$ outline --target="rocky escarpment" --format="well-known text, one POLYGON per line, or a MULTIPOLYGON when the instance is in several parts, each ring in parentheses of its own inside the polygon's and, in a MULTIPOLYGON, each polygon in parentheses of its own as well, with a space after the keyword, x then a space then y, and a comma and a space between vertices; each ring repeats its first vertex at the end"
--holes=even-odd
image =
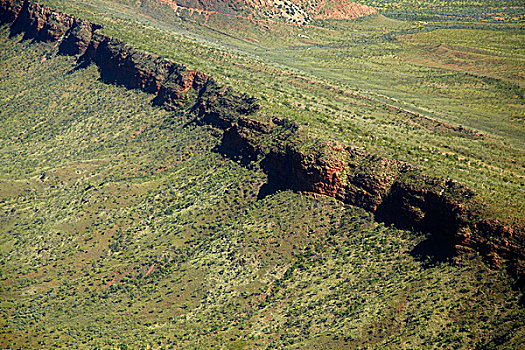
POLYGON ((99 68, 102 79, 107 82, 121 84, 129 88, 141 89, 146 92, 158 95, 156 100, 158 104, 163 104, 169 107, 176 107, 183 103, 187 94, 192 89, 198 92, 205 84, 210 76, 203 73, 188 69, 182 65, 170 60, 146 53, 136 51, 116 39, 98 34, 94 34, 89 45, 81 58, 84 62, 94 62, 99 68))
POLYGON ((23 33, 25 38, 55 43, 60 53, 66 55, 76 55, 82 64, 96 64, 104 81, 142 90, 155 95, 153 102, 168 109, 175 109, 184 106, 194 113, 196 122, 211 125, 224 131, 218 151, 245 164, 258 164, 268 176, 268 182, 261 190, 262 194, 278 189, 290 189, 330 196, 348 204, 359 206, 373 213, 380 220, 400 227, 430 232, 435 240, 439 241, 442 248, 453 253, 468 252, 479 252, 496 266, 506 264, 518 279, 521 286, 525 284, 524 233, 522 227, 514 227, 490 216, 473 191, 454 181, 426 176, 418 169, 406 163, 386 159, 358 150, 345 148, 337 145, 320 144, 316 147, 304 147, 308 140, 297 124, 283 119, 262 116, 256 99, 221 85, 204 73, 189 69, 173 61, 154 55, 137 51, 118 40, 98 33, 99 25, 80 20, 28 1, 14 0, 0 0, 0 18, 3 23, 10 23, 12 34, 23 33))
POLYGON ((524 257, 525 237, 522 226, 514 227, 502 220, 494 218, 472 190, 453 180, 427 176, 419 169, 407 163, 385 159, 359 150, 324 145, 319 151, 300 151, 301 140, 291 133, 284 140, 278 137, 286 133, 282 126, 271 123, 265 125, 264 134, 244 125, 240 122, 224 130, 220 149, 229 156, 245 162, 257 161, 268 176, 268 182, 263 190, 270 194, 273 190, 288 189, 317 193, 333 197, 345 203, 361 207, 373 213, 378 220, 402 228, 431 233, 431 254, 448 257, 459 254, 480 254, 494 267, 507 266, 517 278, 520 286, 525 287, 525 265, 524 257))
POLYGON ((33 38, 40 41, 49 42, 56 42, 60 40, 71 27, 75 21, 73 17, 65 14, 61 14, 56 12, 51 9, 32 2, 17 1, 3 3, 4 7, 1 11, 0 18, 11 19, 14 21, 11 27, 12 34, 24 33, 26 38, 33 38))
POLYGON ((66 55, 77 55, 83 64, 95 63, 98 67, 102 78, 105 82, 123 85, 129 88, 135 88, 158 95, 154 102, 167 108, 176 108, 184 104, 191 91, 197 92, 201 90, 210 78, 207 74, 189 69, 171 60, 147 53, 138 51, 124 44, 119 40, 95 32, 102 26, 87 21, 83 21, 32 2, 19 0, 8 1, 0 0, 0 17, 4 23, 11 23, 11 35, 23 33, 25 38, 58 44, 59 53, 66 55))

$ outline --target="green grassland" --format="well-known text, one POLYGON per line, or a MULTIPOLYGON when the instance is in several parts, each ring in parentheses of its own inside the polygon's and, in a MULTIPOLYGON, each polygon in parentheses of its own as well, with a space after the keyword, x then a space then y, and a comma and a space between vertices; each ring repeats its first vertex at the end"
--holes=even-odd
MULTIPOLYGON (((20 348, 349 349, 520 349, 525 337, 524 310, 506 272, 486 266, 476 255, 442 263, 416 253, 426 240, 425 234, 400 230, 375 222, 369 213, 328 198, 285 191, 257 200, 258 189, 267 179, 257 166, 249 169, 212 151, 221 139, 217 129, 186 124, 191 117, 180 111, 170 112, 151 106, 152 95, 101 82, 95 66, 77 70, 74 58, 56 55, 51 45, 8 38, 8 28, 0 30, 0 348, 20 348)), ((476 23, 462 17, 450 22, 403 21, 378 15, 354 21, 323 21, 304 27, 285 24, 227 20, 222 16, 174 18, 160 6, 141 9, 115 1, 52 1, 41 2, 105 26, 103 32, 118 37, 138 48, 165 56, 210 74, 238 90, 259 97, 265 114, 286 117, 309 126, 307 131, 319 141, 330 140, 419 165, 428 173, 460 180, 480 192, 497 214, 520 219, 524 211, 524 115, 523 102, 524 30, 519 21, 476 23), (447 124, 485 133, 484 139, 447 124), (416 112, 440 122, 435 123, 407 112, 416 112)))

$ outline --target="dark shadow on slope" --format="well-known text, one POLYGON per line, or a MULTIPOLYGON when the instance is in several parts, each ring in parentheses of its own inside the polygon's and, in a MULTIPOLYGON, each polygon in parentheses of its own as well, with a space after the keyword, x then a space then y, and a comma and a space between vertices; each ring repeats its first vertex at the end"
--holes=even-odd
POLYGON ((67 74, 69 75, 74 73, 80 70, 86 69, 92 62, 88 60, 83 59, 79 59, 77 62, 77 65, 66 73, 67 74))
POLYGON ((280 186, 277 184, 271 182, 267 182, 261 186, 258 193, 257 198, 257 200, 262 200, 269 196, 270 196, 278 192, 283 191, 290 190, 290 189, 284 186, 280 186))
POLYGON ((29 4, 28 2, 24 2, 18 16, 10 26, 10 31, 9 38, 13 38, 20 34, 24 34, 23 40, 29 39, 31 34, 28 32, 33 28, 26 28, 24 20, 25 21, 29 20, 27 15, 29 4))
POLYGON ((440 237, 436 237, 436 235, 430 235, 428 238, 416 245, 410 253, 415 259, 421 262, 424 267, 430 267, 443 262, 447 262, 451 261, 455 254, 454 248, 451 244, 440 237))
POLYGON ((253 162, 257 160, 257 154, 245 154, 239 155, 238 152, 228 147, 225 147, 223 143, 220 143, 212 149, 212 151, 220 154, 226 158, 237 162, 246 168, 251 169, 255 166, 253 162))
POLYGON ((430 191, 423 191, 401 183, 394 183, 389 193, 378 207, 374 215, 376 220, 400 229, 416 231, 429 234, 427 239, 416 246, 411 253, 417 259, 429 265, 450 260, 455 254, 455 245, 459 243, 456 234, 460 228, 461 223, 453 203, 446 200, 438 193, 430 191))

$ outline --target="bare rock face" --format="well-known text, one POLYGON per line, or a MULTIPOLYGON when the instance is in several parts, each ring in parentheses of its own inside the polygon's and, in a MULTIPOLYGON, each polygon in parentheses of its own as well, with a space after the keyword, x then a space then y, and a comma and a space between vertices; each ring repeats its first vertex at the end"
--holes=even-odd
MULTIPOLYGON (((209 79, 200 91, 199 96, 193 108, 198 116, 198 121, 202 124, 209 124, 224 130, 230 128, 238 123, 239 119, 244 119, 243 117, 256 113, 261 108, 256 99, 245 94, 241 94, 234 91, 229 87, 222 86, 213 79, 209 79)), ((254 125, 259 125, 254 121, 254 125)))
POLYGON ((23 0, 0 0, 0 23, 11 23, 15 21, 18 17, 22 9, 24 2, 23 0))
POLYGON ((61 43, 59 48, 59 52, 65 55, 83 55, 88 48, 93 36, 94 31, 102 28, 102 26, 89 22, 75 19, 72 27, 66 35, 64 39, 61 43))
POLYGON ((377 11, 371 7, 348 0, 330 1, 322 0, 317 2, 313 16, 316 19, 352 19, 366 16, 377 13, 377 11))
POLYGON ((144 91, 156 95, 153 102, 170 110, 190 105, 198 123, 211 125, 224 131, 219 150, 227 156, 247 164, 257 160, 268 177, 269 187, 310 192, 333 197, 347 204, 359 206, 375 214, 378 220, 401 227, 429 232, 438 240, 457 253, 476 251, 488 259, 493 266, 506 265, 516 277, 521 287, 525 287, 525 236, 523 225, 510 225, 504 221, 490 216, 473 191, 454 181, 427 176, 416 168, 406 163, 386 159, 361 151, 325 145, 313 151, 303 149, 299 126, 293 122, 275 117, 264 123, 254 117, 261 108, 256 99, 221 85, 204 73, 189 69, 171 60, 135 50, 119 40, 97 33, 98 25, 80 20, 28 1, 0 0, 0 21, 11 24, 12 34, 23 33, 25 38, 58 44, 61 54, 78 56, 80 61, 96 64, 104 81, 144 91))
POLYGON ((524 260, 525 234, 522 226, 514 227, 498 219, 488 219, 489 215, 472 190, 457 182, 425 175, 418 169, 406 163, 386 159, 355 150, 326 147, 319 151, 305 152, 300 150, 300 144, 289 139, 281 141, 278 136, 283 133, 283 125, 276 124, 264 133, 249 127, 241 126, 234 121, 232 126, 226 126, 220 148, 229 157, 247 162, 260 160, 260 166, 268 176, 268 187, 281 190, 287 189, 310 192, 333 197, 347 204, 361 207, 373 213, 378 220, 402 228, 431 233, 434 241, 439 243, 440 248, 456 254, 479 252, 493 267, 507 266, 517 278, 519 287, 525 287, 525 265, 524 260))
POLYGON ((378 208, 386 197, 399 173, 401 168, 409 166, 400 162, 385 159, 357 150, 347 150, 348 154, 348 163, 345 165, 348 170, 344 188, 340 191, 340 195, 343 201, 362 207, 372 212, 376 212, 378 208))
POLYGON ((93 63, 98 66, 103 80, 109 83, 115 83, 154 94, 158 94, 156 102, 166 107, 176 107, 183 104, 190 90, 199 91, 205 86, 209 76, 204 73, 189 69, 171 60, 165 59, 158 56, 138 51, 117 40, 95 32, 103 26, 86 21, 83 21, 32 2, 15 0, 11 1, 0 0, 0 17, 4 23, 11 23, 12 36, 24 32, 24 38, 59 44, 59 53, 66 55, 76 55, 86 63, 93 63))
POLYGON ((261 165, 269 177, 269 182, 274 182, 279 184, 279 188, 283 184, 288 188, 295 190, 312 192, 335 197, 342 185, 341 174, 344 164, 338 160, 328 161, 320 159, 314 155, 301 153, 293 144, 288 144, 283 147, 271 150, 264 159, 261 165))
POLYGON ((95 63, 99 68, 103 80, 109 83, 120 84, 132 89, 137 89, 157 95, 154 101, 157 105, 161 105, 169 109, 177 108, 184 104, 191 89, 197 93, 205 86, 209 78, 208 74, 189 69, 173 61, 151 54, 138 51, 124 44, 120 40, 97 34, 93 38, 85 52, 83 59, 95 63))
POLYGON ((103 80, 109 83, 114 83, 123 85, 131 89, 139 89, 151 93, 157 93, 160 89, 161 84, 167 77, 171 62, 162 58, 145 53, 139 52, 129 47, 117 39, 106 37, 98 38, 99 42, 94 51, 90 53, 92 61, 98 66, 103 80))
POLYGON ((11 30, 12 34, 24 33, 26 39, 32 39, 45 42, 60 42, 60 52, 65 54, 74 55, 82 53, 87 49, 94 31, 101 28, 101 26, 85 21, 78 20, 69 15, 60 13, 51 9, 29 1, 17 0, 0 0, 0 21, 3 23, 12 23, 11 30))
POLYGON ((177 108, 181 106, 186 100, 187 93, 192 89, 197 92, 202 90, 208 81, 209 77, 207 74, 194 70, 187 69, 186 67, 171 62, 167 78, 160 87, 157 95, 156 102, 168 109, 177 108))
POLYGON ((14 33, 25 33, 25 37, 34 39, 45 42, 56 42, 60 41, 73 25, 75 20, 72 16, 54 11, 50 8, 44 7, 36 3, 26 1, 18 13, 12 27, 14 33))
POLYGON ((240 9, 240 5, 238 2, 221 0, 176 0, 172 2, 174 2, 176 6, 190 9, 194 9, 208 11, 215 11, 226 14, 233 14, 240 9))

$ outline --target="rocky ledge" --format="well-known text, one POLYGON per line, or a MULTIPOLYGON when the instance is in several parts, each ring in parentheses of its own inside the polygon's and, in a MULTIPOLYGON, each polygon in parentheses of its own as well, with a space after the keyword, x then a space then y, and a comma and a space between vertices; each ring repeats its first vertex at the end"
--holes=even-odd
POLYGON ((260 108, 256 99, 221 85, 204 73, 189 69, 171 60, 135 50, 116 39, 97 33, 101 26, 60 13, 30 1, 14 0, 0 0, 0 21, 10 24, 12 35, 24 33, 24 38, 56 43, 60 54, 77 56, 81 64, 96 64, 104 81, 142 90, 155 95, 153 102, 168 109, 187 108, 196 116, 195 122, 211 125, 224 131, 218 151, 245 164, 258 164, 268 176, 268 182, 261 190, 261 195, 284 189, 310 192, 333 197, 347 204, 359 206, 373 213, 378 220, 404 228, 429 232, 442 251, 452 254, 473 253, 482 255, 494 266, 506 266, 515 277, 521 289, 525 286, 525 237, 523 225, 514 226, 491 216, 473 191, 454 181, 427 176, 419 169, 406 163, 381 158, 365 152, 333 145, 322 144, 310 151, 301 148, 305 140, 298 125, 287 120, 268 118, 264 122, 255 117, 260 108))
POLYGON ((24 38, 58 44, 59 53, 65 55, 79 55, 79 62, 86 64, 93 63, 98 66, 102 79, 107 82, 120 84, 130 88, 135 88, 158 95, 155 102, 169 108, 176 108, 184 104, 191 91, 200 91, 208 81, 209 76, 201 72, 189 69, 171 60, 138 51, 124 44, 119 40, 95 32, 103 27, 90 22, 77 19, 69 15, 58 12, 30 1, 14 0, 10 1, 0 0, 0 20, 4 23, 11 23, 11 35, 24 33, 24 38))

